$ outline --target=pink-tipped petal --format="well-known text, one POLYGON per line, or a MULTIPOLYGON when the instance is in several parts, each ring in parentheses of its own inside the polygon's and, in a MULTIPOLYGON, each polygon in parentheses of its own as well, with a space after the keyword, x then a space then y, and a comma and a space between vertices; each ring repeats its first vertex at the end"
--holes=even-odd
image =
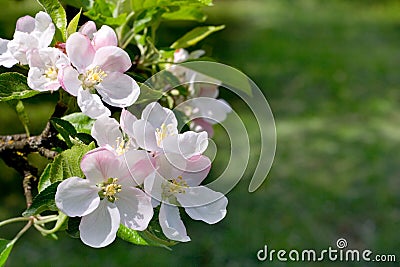
POLYGON ((79 74, 73 67, 69 65, 59 70, 58 77, 59 82, 64 90, 74 96, 77 96, 82 85, 82 83, 79 79, 79 74))
POLYGON ((121 113, 120 122, 122 130, 131 138, 134 138, 133 126, 134 124, 137 120, 136 115, 135 117, 132 113, 125 109, 123 109, 121 113))
POLYGON ((99 66, 103 71, 110 72, 120 72, 122 73, 128 70, 131 66, 131 61, 127 52, 118 47, 114 46, 105 46, 107 47, 102 47, 97 50, 94 57, 93 62, 93 66, 99 66))
POLYGON ((93 39, 94 35, 94 33, 98 30, 96 29, 96 25, 93 21, 89 21, 80 27, 79 32, 87 36, 91 39, 93 39))
POLYGON ((72 64, 77 68, 80 73, 83 73, 88 66, 92 63, 95 53, 95 51, 91 43, 90 39, 86 36, 78 32, 71 35, 66 42, 66 52, 72 64))
POLYGON ((132 186, 142 185, 144 181, 149 175, 154 175, 155 170, 153 157, 147 152, 143 150, 128 150, 119 157, 120 161, 121 161, 119 178, 121 178, 121 183, 132 186))
POLYGON ((27 15, 18 19, 16 25, 16 31, 20 31, 22 32, 29 33, 33 31, 35 27, 35 19, 32 17, 28 15, 27 15))
POLYGON ((92 38, 92 43, 95 49, 96 50, 97 50, 102 47, 109 46, 117 46, 118 42, 116 34, 114 30, 110 27, 106 25, 103 25, 94 35, 93 40, 92 38))

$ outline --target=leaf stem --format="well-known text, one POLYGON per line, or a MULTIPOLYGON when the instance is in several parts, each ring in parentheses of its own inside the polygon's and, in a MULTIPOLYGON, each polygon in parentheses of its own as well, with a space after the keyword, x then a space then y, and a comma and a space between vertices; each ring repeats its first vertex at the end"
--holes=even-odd
POLYGON ((15 244, 18 239, 31 227, 32 223, 32 222, 31 218, 26 218, 30 220, 29 221, 21 230, 14 238, 15 239, 12 239, 10 243, 15 244))
POLYGON ((47 222, 39 221, 33 225, 35 228, 43 234, 47 235, 52 234, 58 231, 64 223, 68 217, 63 213, 60 212, 58 216, 56 217, 57 219, 57 221, 55 225, 52 229, 46 229, 39 225, 43 225, 43 224, 48 222, 55 221, 55 218, 50 220, 50 217, 47 222))

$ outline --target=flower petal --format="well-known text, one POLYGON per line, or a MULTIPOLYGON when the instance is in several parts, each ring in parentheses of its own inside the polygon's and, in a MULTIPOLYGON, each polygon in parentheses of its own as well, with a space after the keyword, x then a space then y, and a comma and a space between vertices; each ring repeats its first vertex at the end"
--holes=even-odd
POLYGON ((119 157, 121 162, 120 169, 119 178, 122 178, 121 183, 125 183, 131 186, 135 186, 143 184, 144 180, 150 175, 154 175, 155 169, 154 164, 154 160, 150 154, 146 151, 142 150, 129 150, 119 157))
POLYGON ((165 236, 170 239, 182 242, 189 242, 191 237, 187 236, 186 229, 180 217, 178 207, 169 205, 162 202, 160 209, 159 216, 159 222, 165 236))
POLYGON ((93 94, 86 90, 82 89, 78 91, 77 101, 78 105, 83 113, 93 119, 97 119, 103 116, 110 116, 111 114, 110 110, 106 107, 105 107, 100 98, 97 94, 93 94))
POLYGON ((35 27, 35 19, 32 17, 28 15, 27 15, 18 19, 16 23, 16 31, 25 32, 25 33, 29 33, 33 31, 35 27))
POLYGON ((88 21, 80 27, 79 32, 87 36, 91 39, 93 39, 94 35, 95 32, 97 31, 95 23, 92 21, 88 21))
POLYGON ((213 224, 218 222, 224 218, 227 212, 226 208, 228 203, 227 199, 222 193, 214 191, 204 186, 200 186, 196 187, 191 187, 185 190, 185 193, 179 193, 175 195, 179 203, 184 207, 186 212, 192 219, 197 220, 201 220, 209 224, 213 224))
POLYGON ((195 118, 197 119, 193 119, 190 124, 190 129, 196 132, 199 132, 206 131, 209 137, 212 138, 214 134, 214 132, 213 127, 211 123, 201 118, 195 118))
POLYGON ((109 178, 118 178, 118 171, 120 163, 116 155, 111 151, 105 148, 98 148, 93 150, 92 150, 85 154, 82 159, 80 166, 87 179, 91 181, 91 183, 95 184, 100 183, 109 178))
POLYGON ((155 129, 148 121, 144 120, 139 120, 137 121, 136 121, 133 127, 133 131, 137 144, 142 148, 149 151, 155 151, 159 150, 157 143, 155 132, 157 131, 155 129))
POLYGON ((97 32, 93 34, 94 36, 92 40, 92 43, 95 49, 96 50, 97 50, 102 47, 109 46, 117 46, 118 42, 116 34, 114 30, 110 27, 106 25, 103 25, 97 32))
POLYGON ((151 175, 146 178, 144 182, 144 187, 145 191, 152 199, 152 203, 153 207, 157 207, 162 200, 162 193, 163 191, 162 186, 164 181, 165 181, 163 177, 162 177, 157 173, 154 174, 156 175, 151 175))
POLYGON ((0 66, 3 66, 9 68, 18 63, 18 62, 11 54, 8 50, 8 48, 7 46, 9 42, 9 40, 4 39, 0 38, 0 66))
POLYGON ((83 73, 88 66, 92 63, 95 53, 95 51, 91 43, 90 39, 86 36, 78 32, 76 32, 69 37, 66 42, 66 52, 72 64, 77 68, 79 73, 83 73))
POLYGON ((153 216, 153 208, 151 204, 151 198, 138 188, 130 187, 122 187, 122 191, 118 195, 118 200, 115 202, 119 210, 121 220, 120 223, 132 229, 142 231, 146 229, 150 221, 153 216))
POLYGON ((171 125, 170 127, 174 134, 178 133, 177 129, 176 129, 178 124, 175 115, 172 110, 162 107, 159 103, 155 102, 148 104, 145 108, 142 113, 141 119, 149 121, 154 128, 161 128, 162 123, 163 124, 167 125, 171 125))
POLYGON ((177 135, 168 136, 162 141, 162 145, 164 152, 168 153, 167 152, 179 154, 188 159, 193 156, 202 154, 207 148, 208 144, 208 137, 207 132, 198 133, 191 131, 187 131, 187 132, 177 135))
POLYGON ((41 11, 36 14, 35 19, 35 28, 33 32, 31 34, 37 38, 38 38, 40 48, 48 47, 51 43, 55 33, 55 27, 50 16, 45 12, 41 11))
POLYGON ((121 127, 124 132, 131 138, 134 138, 133 126, 134 124, 137 120, 136 115, 135 117, 132 113, 125 109, 123 109, 121 113, 120 122, 121 127))
POLYGON ((125 51, 118 47, 114 46, 106 46, 98 49, 95 54, 93 61, 93 66, 99 66, 103 71, 110 72, 118 72, 122 73, 128 70, 132 66, 131 61, 129 55, 125 51))
POLYGON ((120 216, 119 212, 117 208, 114 204, 107 201, 108 200, 103 200, 95 211, 83 217, 79 226, 80 233, 80 237, 83 243, 89 246, 96 248, 104 247, 110 244, 115 240, 116 236, 120 223, 120 216))
POLYGON ((84 216, 94 211, 98 206, 100 202, 100 199, 98 195, 98 189, 95 184, 88 180, 77 177, 72 177, 65 180, 58 185, 57 191, 55 197, 55 201, 57 206, 62 212, 71 217, 80 216, 84 216))
POLYGON ((99 146, 104 146, 108 145, 115 149, 117 148, 117 140, 122 141, 123 137, 121 132, 119 128, 119 124, 114 118, 106 117, 108 116, 103 116, 95 121, 91 131, 91 133, 94 138, 99 146))
POLYGON ((130 76, 117 72, 110 72, 112 73, 107 73, 107 75, 104 79, 100 84, 96 86, 97 91, 102 97, 103 101, 112 106, 119 107, 127 107, 132 105, 137 99, 140 93, 139 85, 130 76))
POLYGON ((78 79, 79 73, 71 66, 67 66, 59 70, 58 77, 59 82, 64 90, 74 96, 77 96, 80 88, 81 88, 82 82, 78 79))
POLYGON ((8 43, 7 47, 12 56, 22 64, 28 64, 26 52, 27 53, 30 49, 39 48, 39 40, 35 37, 27 33, 16 31, 14 34, 13 39, 8 43))

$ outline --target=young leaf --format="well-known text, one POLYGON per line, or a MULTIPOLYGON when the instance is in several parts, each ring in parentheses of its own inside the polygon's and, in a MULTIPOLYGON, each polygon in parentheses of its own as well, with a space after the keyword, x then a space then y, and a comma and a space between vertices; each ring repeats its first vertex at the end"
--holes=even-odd
POLYGON ((76 112, 78 113, 73 113, 66 116, 62 117, 62 119, 71 123, 74 127, 78 133, 82 133, 91 134, 91 130, 93 126, 95 120, 92 119, 86 115, 80 112, 76 112))
POLYGON ((79 12, 71 21, 70 21, 66 30, 66 37, 68 38, 69 36, 77 31, 77 28, 79 23, 80 17, 82 10, 81 8, 79 12))
POLYGON ((177 242, 164 240, 157 237, 146 230, 144 231, 137 231, 129 228, 121 224, 116 235, 120 238, 125 241, 129 242, 133 244, 140 245, 155 246, 162 247, 170 250, 169 246, 173 246, 177 242))
POLYGON ((14 243, 14 242, 8 240, 2 239, 0 239, 0 267, 4 266, 11 251, 13 247, 14 243))
POLYGON ((39 214, 44 211, 49 210, 56 211, 57 209, 55 202, 55 196, 57 189, 57 188, 60 183, 61 182, 57 182, 52 184, 35 196, 30 207, 26 210, 23 212, 22 216, 27 217, 39 214))
POLYGON ((70 136, 74 136, 78 133, 77 132, 73 125, 69 122, 68 121, 57 118, 52 118, 50 121, 51 123, 54 127, 61 135, 66 143, 67 143, 68 147, 72 147, 73 145, 73 143, 71 141, 70 136))
POLYGON ((28 87, 26 78, 24 75, 14 72, 4 73, 0 74, 0 102, 5 101, 13 100, 17 100, 31 97, 36 95, 40 92, 31 89, 28 87))
POLYGON ((185 48, 194 45, 208 36, 212 33, 219 31, 225 28, 225 25, 222 25, 218 26, 205 26, 197 27, 187 33, 176 41, 171 45, 171 48, 176 49, 181 48, 185 48))
MULTIPOLYGON (((40 4, 50 16, 55 24, 58 31, 61 36, 61 40, 64 41, 66 40, 66 26, 67 24, 66 13, 64 9, 58 0, 37 0, 40 4)), ((57 36, 57 31, 56 34, 57 36)))
POLYGON ((147 103, 155 101, 157 101, 163 96, 163 92, 162 92, 152 89, 145 84, 142 84, 140 87, 140 94, 138 100, 134 103, 136 104, 140 104, 147 103))
POLYGON ((61 181, 74 176, 83 177, 83 174, 80 168, 80 163, 83 156, 85 154, 89 151, 95 148, 95 143, 93 142, 88 145, 80 144, 76 144, 70 149, 68 149, 56 156, 53 162, 48 164, 42 174, 39 180, 38 190, 41 192, 51 184, 56 182, 61 181))
POLYGON ((19 119, 23 126, 28 137, 29 135, 30 137, 29 124, 30 122, 29 117, 21 100, 11 100, 6 102, 14 108, 17 114, 19 119))

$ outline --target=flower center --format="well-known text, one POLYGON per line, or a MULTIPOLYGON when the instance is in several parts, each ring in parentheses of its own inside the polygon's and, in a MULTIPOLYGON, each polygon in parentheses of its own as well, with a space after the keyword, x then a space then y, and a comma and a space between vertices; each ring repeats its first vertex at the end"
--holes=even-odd
POLYGON ((54 67, 49 67, 44 73, 44 75, 47 79, 52 81, 57 80, 58 74, 57 69, 54 67))
POLYGON ((178 193, 182 193, 183 194, 185 193, 187 188, 189 187, 187 183, 183 178, 182 176, 178 176, 177 178, 173 179, 172 180, 162 184, 162 191, 163 189, 162 197, 165 199, 169 198, 174 195, 178 193))
POLYGON ((130 146, 130 142, 129 138, 122 138, 118 137, 116 140, 117 145, 115 151, 116 149, 117 154, 120 155, 124 154, 129 148, 130 146))
POLYGON ((116 196, 117 193, 121 192, 122 185, 117 184, 118 180, 118 178, 107 178, 109 179, 105 182, 98 185, 98 187, 100 187, 99 195, 101 199, 107 198, 107 200, 113 203, 118 199, 116 196))
POLYGON ((94 85, 95 86, 102 82, 103 80, 107 75, 99 66, 96 66, 88 70, 83 74, 79 75, 79 79, 82 81, 82 85, 84 89, 94 89, 94 85))
POLYGON ((169 124, 170 125, 167 125, 164 123, 160 126, 161 127, 156 129, 156 136, 157 144, 160 148, 161 143, 166 137, 174 135, 173 129, 173 125, 169 124))

